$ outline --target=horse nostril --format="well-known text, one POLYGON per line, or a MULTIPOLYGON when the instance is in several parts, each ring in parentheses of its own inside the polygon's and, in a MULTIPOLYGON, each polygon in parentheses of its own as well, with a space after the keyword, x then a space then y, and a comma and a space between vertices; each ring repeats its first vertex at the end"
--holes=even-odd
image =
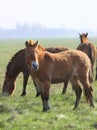
POLYGON ((37 67, 35 65, 35 64, 32 64, 33 68, 37 67))

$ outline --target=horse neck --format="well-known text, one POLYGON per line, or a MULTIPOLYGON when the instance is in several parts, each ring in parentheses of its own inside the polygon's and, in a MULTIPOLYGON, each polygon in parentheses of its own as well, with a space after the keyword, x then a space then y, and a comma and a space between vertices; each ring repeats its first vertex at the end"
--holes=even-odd
POLYGON ((21 50, 19 52, 14 55, 16 56, 12 56, 14 57, 10 60, 9 65, 8 63, 6 70, 7 68, 5 77, 9 77, 10 79, 15 80, 20 72, 22 72, 21 65, 23 69, 24 65, 24 62, 22 62, 21 57, 24 61, 24 56, 25 58, 24 53, 20 53, 25 51, 21 50), (19 61, 19 63, 17 62, 19 61), (19 56, 19 54, 20 54, 20 55, 19 56), (20 59, 21 60, 19 60, 19 59, 20 59))
POLYGON ((19 71, 17 66, 15 67, 16 66, 12 66, 8 69, 10 70, 6 72, 6 76, 4 77, 7 77, 12 80, 16 80, 17 77, 20 72, 21 71, 19 71))
POLYGON ((38 58, 39 62, 43 60, 45 55, 45 52, 47 51, 40 51, 39 49, 39 53, 38 58))
POLYGON ((42 64, 46 64, 44 63, 50 61, 51 58, 53 53, 51 53, 47 51, 39 51, 38 60, 39 64, 44 65, 42 64))

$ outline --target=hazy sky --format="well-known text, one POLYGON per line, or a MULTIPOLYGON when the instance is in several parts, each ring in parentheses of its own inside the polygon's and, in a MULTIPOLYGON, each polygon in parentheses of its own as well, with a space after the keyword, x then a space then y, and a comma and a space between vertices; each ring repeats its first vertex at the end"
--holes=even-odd
POLYGON ((97 0, 0 0, 0 27, 5 28, 15 28, 17 23, 23 24, 27 24, 32 25, 39 24, 42 26, 49 28, 57 28, 61 27, 66 28, 80 30, 90 30, 95 32, 97 29, 97 0))

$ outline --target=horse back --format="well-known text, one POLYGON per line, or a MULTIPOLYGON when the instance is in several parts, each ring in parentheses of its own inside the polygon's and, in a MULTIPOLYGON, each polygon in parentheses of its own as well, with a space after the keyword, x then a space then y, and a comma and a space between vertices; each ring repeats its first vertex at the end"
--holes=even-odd
POLYGON ((70 49, 65 47, 61 46, 63 47, 59 46, 61 47, 52 47, 46 48, 45 47, 46 51, 53 53, 55 53, 68 50, 70 49))
POLYGON ((79 47, 78 45, 77 50, 80 50, 87 54, 91 61, 91 62, 93 66, 95 61, 96 55, 96 49, 94 44, 88 43, 81 44, 83 43, 79 44, 79 47))
POLYGON ((43 56, 41 57, 44 58, 39 61, 39 70, 36 72, 31 71, 33 72, 31 72, 33 76, 31 77, 37 77, 34 75, 37 75, 41 80, 41 81, 45 79, 45 78, 51 81, 52 83, 61 82, 68 79, 72 76, 77 76, 78 71, 82 71, 82 66, 84 70, 90 67, 90 61, 87 55, 84 53, 80 51, 76 50, 69 50, 67 51, 60 52, 58 53, 54 53, 44 52, 43 56))

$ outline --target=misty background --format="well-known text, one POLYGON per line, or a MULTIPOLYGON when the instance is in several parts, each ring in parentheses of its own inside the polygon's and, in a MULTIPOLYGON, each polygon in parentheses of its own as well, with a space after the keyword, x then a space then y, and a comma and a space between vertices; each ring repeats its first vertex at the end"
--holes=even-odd
POLYGON ((0 0, 0 39, 11 38, 37 38, 35 37, 42 38, 46 38, 52 37, 50 38, 57 37, 78 37, 78 33, 84 33, 88 32, 89 33, 89 37, 97 37, 97 18, 96 14, 97 12, 97 0, 0 0))
POLYGON ((92 32, 88 30, 80 31, 71 29, 63 28, 47 28, 43 27, 40 25, 36 25, 30 26, 26 24, 22 25, 20 25, 19 22, 16 26, 16 28, 10 29, 4 29, 0 28, 0 39, 4 39, 17 38, 23 39, 26 38, 61 38, 65 37, 63 38, 68 37, 78 37, 78 34, 81 33, 86 32, 84 33, 88 32, 91 37, 97 37, 97 32, 92 32))
POLYGON ((47 38, 51 37, 51 38, 55 37, 53 38, 60 37, 70 37, 75 36, 79 33, 75 30, 72 30, 60 28, 50 28, 52 29, 48 28, 45 28, 40 25, 36 25, 30 26, 26 24, 22 25, 18 24, 17 23, 16 28, 12 29, 0 29, 0 37, 1 39, 10 38, 31 38, 29 37, 36 38, 47 38))

